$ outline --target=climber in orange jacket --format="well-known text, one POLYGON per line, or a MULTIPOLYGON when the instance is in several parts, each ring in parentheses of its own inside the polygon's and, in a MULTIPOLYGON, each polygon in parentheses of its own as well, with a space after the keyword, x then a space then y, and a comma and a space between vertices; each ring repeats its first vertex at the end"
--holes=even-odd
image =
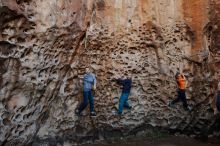
POLYGON ((187 103, 185 91, 186 90, 187 82, 185 76, 183 74, 177 73, 176 76, 175 76, 178 87, 177 94, 178 92, 178 94, 177 98, 170 102, 169 102, 168 106, 171 107, 175 106, 173 105, 175 104, 181 100, 183 102, 183 106, 185 110, 190 110, 187 103))

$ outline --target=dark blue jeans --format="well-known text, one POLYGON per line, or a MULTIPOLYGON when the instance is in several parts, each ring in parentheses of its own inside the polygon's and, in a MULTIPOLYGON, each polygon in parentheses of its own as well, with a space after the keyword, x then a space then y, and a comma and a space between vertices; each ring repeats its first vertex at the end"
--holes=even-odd
POLYGON ((94 110, 94 98, 92 94, 92 93, 91 89, 90 91, 84 91, 83 94, 83 101, 80 105, 78 109, 79 110, 79 114, 80 113, 87 107, 88 103, 89 100, 90 106, 90 112, 93 112, 94 110))
POLYGON ((122 114, 123 109, 124 107, 129 108, 130 107, 127 101, 128 99, 129 93, 122 93, 120 98, 119 103, 118 113, 121 114, 122 114))
POLYGON ((220 111, 220 91, 218 91, 217 97, 216 104, 218 111, 220 111))
POLYGON ((185 108, 189 107, 188 106, 186 98, 185 90, 183 90, 179 89, 178 92, 178 97, 170 103, 173 104, 174 104, 180 101, 184 102, 183 103, 183 107, 185 108))

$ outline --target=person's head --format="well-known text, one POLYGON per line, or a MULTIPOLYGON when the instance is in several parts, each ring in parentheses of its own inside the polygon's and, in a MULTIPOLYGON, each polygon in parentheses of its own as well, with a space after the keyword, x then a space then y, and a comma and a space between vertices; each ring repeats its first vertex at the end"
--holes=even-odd
POLYGON ((128 74, 126 72, 123 76, 123 79, 128 79, 128 74))
POLYGON ((86 73, 90 73, 91 71, 89 67, 86 67, 85 70, 86 73))
POLYGON ((175 76, 176 79, 180 77, 181 75, 178 71, 175 76))
POLYGON ((126 79, 125 75, 121 75, 121 79, 126 79))
POLYGON ((128 79, 132 79, 132 74, 129 73, 127 77, 128 79))
POLYGON ((121 77, 124 79, 131 79, 132 75, 131 77, 131 74, 126 73, 121 77))

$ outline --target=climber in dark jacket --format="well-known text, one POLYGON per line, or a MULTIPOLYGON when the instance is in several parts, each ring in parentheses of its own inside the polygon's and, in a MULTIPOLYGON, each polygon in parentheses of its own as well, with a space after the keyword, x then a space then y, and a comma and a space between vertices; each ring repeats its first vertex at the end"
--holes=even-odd
POLYGON ((130 93, 132 82, 132 81, 131 77, 125 77, 127 78, 114 79, 114 81, 115 81, 119 84, 123 86, 122 91, 122 92, 119 102, 118 114, 121 115, 124 107, 128 109, 131 109, 131 106, 128 104, 127 99, 128 101, 128 97, 130 93))
POLYGON ((219 112, 220 110, 220 81, 218 84, 218 90, 216 102, 216 106, 219 112))

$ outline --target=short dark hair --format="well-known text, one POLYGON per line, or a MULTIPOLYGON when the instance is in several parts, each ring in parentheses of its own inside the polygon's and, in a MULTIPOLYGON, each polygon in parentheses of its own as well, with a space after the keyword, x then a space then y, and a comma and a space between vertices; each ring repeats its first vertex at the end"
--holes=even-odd
POLYGON ((87 67, 90 71, 91 72, 95 72, 95 69, 91 66, 86 66, 85 70, 87 67))
POLYGON ((180 74, 178 71, 175 76, 176 79, 180 74))

